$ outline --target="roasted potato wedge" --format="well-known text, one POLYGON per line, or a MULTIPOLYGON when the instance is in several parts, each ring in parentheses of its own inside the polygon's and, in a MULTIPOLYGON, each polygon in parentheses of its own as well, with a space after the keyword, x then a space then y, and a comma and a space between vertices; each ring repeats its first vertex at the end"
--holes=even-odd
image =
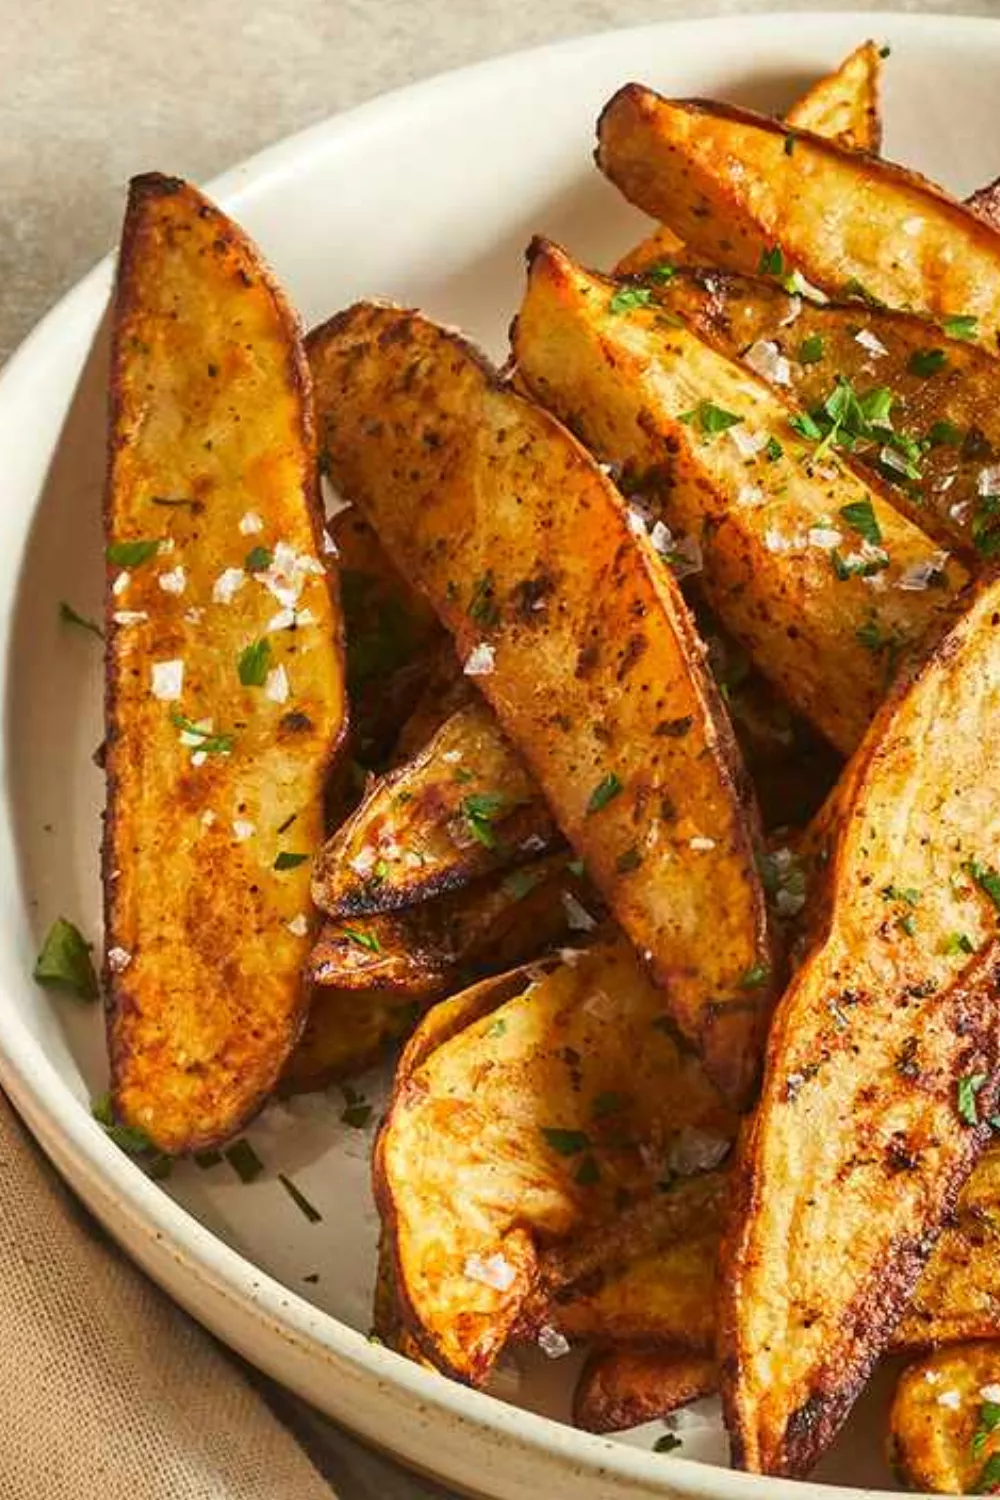
POLYGON ((881 147, 882 127, 880 99, 881 85, 881 54, 876 42, 868 40, 857 48, 831 73, 821 79, 794 104, 785 117, 787 126, 833 140, 846 148, 877 154, 881 147))
POLYGON ((675 1410, 714 1392, 718 1384, 718 1372, 714 1357, 656 1346, 623 1346, 594 1352, 584 1365, 574 1393, 573 1419, 576 1426, 587 1431, 602 1433, 620 1431, 665 1417, 675 1410))
POLYGON ((581 879, 568 867, 573 862, 566 852, 478 882, 463 891, 404 910, 325 924, 310 957, 309 974, 315 985, 354 990, 389 989, 416 997, 438 995, 479 970, 514 966, 575 931, 593 931, 604 911, 581 879))
POLYGON ((825 434, 833 428, 826 403, 835 406, 846 388, 858 398, 844 442, 850 444, 850 463, 870 475, 876 486, 891 486, 891 502, 931 537, 977 561, 1000 552, 1000 505, 990 492, 999 471, 1000 427, 996 414, 997 360, 979 347, 942 336, 925 318, 849 303, 817 304, 789 294, 778 282, 715 271, 680 269, 666 281, 662 265, 649 282, 656 301, 722 354, 745 361, 779 395, 809 412, 825 434), (946 362, 933 378, 913 373, 930 343, 946 351, 946 362), (878 402, 878 422, 864 417, 878 402))
POLYGON ((1000 229, 1000 177, 972 193, 965 201, 967 207, 995 230, 1000 229))
POLYGON ((728 269, 753 273, 778 246, 788 264, 826 292, 853 294, 938 318, 967 317, 971 336, 995 353, 1000 326, 1000 236, 976 214, 920 176, 874 157, 855 153, 813 134, 800 134, 768 118, 726 106, 696 100, 670 101, 637 84, 628 84, 605 107, 598 126, 597 164, 631 202, 671 228, 691 250, 728 269))
POLYGON ((315 905, 333 917, 344 918, 411 907, 432 897, 454 890, 487 873, 526 862, 558 841, 557 831, 536 784, 499 727, 490 708, 479 699, 454 712, 413 759, 377 779, 358 808, 324 846, 314 866, 312 889, 315 905))
POLYGON ((891 668, 945 610, 967 574, 945 558, 930 539, 861 482, 831 451, 820 457, 790 424, 788 411, 761 380, 721 356, 685 327, 666 325, 657 307, 622 296, 613 282, 583 270, 555 246, 537 240, 532 248, 528 284, 512 340, 520 378, 601 457, 624 468, 622 482, 650 520, 667 523, 661 546, 668 551, 681 533, 694 538, 704 557, 698 582, 718 618, 785 697, 845 754, 857 744, 884 695, 891 668))
POLYGON ((362 997, 354 990, 337 990, 316 987, 311 996, 308 1016, 299 1043, 288 1061, 278 1086, 279 1093, 286 1095, 318 1091, 337 1081, 355 1076, 374 1064, 389 1046, 405 1038, 417 1023, 424 1007, 436 998, 434 993, 415 999, 395 990, 366 990, 362 997))
POLYGON ((309 858, 322 841, 322 792, 331 757, 346 727, 341 628, 322 554, 308 375, 296 320, 254 246, 222 212, 181 181, 150 174, 131 184, 114 302, 110 455, 105 511, 108 551, 107 632, 107 813, 103 854, 109 1044, 115 1114, 165 1152, 178 1153, 224 1141, 263 1105, 300 1033, 308 998, 300 974, 309 946, 309 858))
POLYGON ((568 840, 586 861, 588 875, 665 990, 667 1007, 729 1097, 746 1103, 754 1087, 761 1039, 772 1000, 774 963, 763 895, 753 856, 757 817, 746 794, 732 734, 682 597, 646 542, 633 536, 620 496, 590 457, 550 415, 510 390, 467 344, 418 315, 384 306, 358 305, 310 337, 320 420, 335 482, 368 514, 393 559, 421 586, 458 642, 459 655, 522 754, 568 840), (713 942, 705 944, 701 912, 715 911, 713 942))
POLYGON ((1000 1343, 967 1343, 942 1350, 907 1368, 899 1379, 890 1416, 890 1458, 894 1468, 913 1489, 948 1494, 994 1494, 1000 1486, 1000 1343))
POLYGON ((813 894, 812 944, 778 1008, 770 1036, 762 1099, 741 1142, 729 1232, 723 1245, 720 1324, 724 1406, 737 1464, 753 1470, 797 1475, 806 1472, 838 1429, 905 1307, 931 1245, 989 1134, 1000 1042, 997 993, 1000 977, 995 898, 1000 897, 1000 789, 992 743, 1000 728, 1000 581, 980 588, 965 612, 886 702, 832 797, 825 877, 813 894))
POLYGON ((375 1158, 376 1198, 393 1243, 397 1284, 407 1326, 439 1370, 481 1384, 525 1310, 539 1278, 539 1244, 615 1218, 623 1195, 648 1196, 678 1157, 683 1129, 714 1135, 725 1152, 735 1123, 696 1060, 676 1046, 661 993, 647 981, 623 939, 603 942, 557 966, 485 1017, 468 1025, 462 999, 431 1011, 405 1052, 375 1158))

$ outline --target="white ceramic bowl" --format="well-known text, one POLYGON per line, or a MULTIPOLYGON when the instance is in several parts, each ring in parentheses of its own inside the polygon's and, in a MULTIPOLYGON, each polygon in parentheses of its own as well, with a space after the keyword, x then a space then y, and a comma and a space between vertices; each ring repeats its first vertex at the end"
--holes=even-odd
MULTIPOLYGON (((0 1079, 53 1161, 129 1253, 221 1338, 335 1418, 411 1463, 489 1500, 660 1496, 767 1497, 818 1491, 650 1453, 649 1431, 618 1442, 581 1434, 565 1426, 569 1362, 528 1362, 512 1404, 439 1379, 366 1341, 375 1231, 367 1190, 367 1136, 342 1124, 336 1094, 269 1109, 250 1135, 269 1172, 253 1186, 241 1185, 227 1168, 182 1167, 165 1191, 116 1150, 89 1115, 89 1098, 105 1086, 101 1017, 38 989, 29 978, 40 935, 54 915, 65 914, 99 937, 98 847, 102 779, 89 758, 101 737, 100 652, 95 639, 58 623, 62 598, 86 614, 99 612, 102 575, 99 509, 104 437, 102 320, 112 269, 105 261, 41 323, 0 377, 0 601, 5 727, 2 748, 7 814, 0 826, 0 997, 0 1079), (290 1174, 325 1215, 317 1226, 300 1217, 273 1174, 290 1174)), ((208 187, 257 237, 308 322, 361 295, 385 294, 462 325, 500 357, 522 282, 522 252, 533 231, 544 231, 596 265, 608 265, 644 227, 590 164, 599 106, 619 84, 636 77, 668 93, 716 95, 768 109, 781 106, 869 34, 893 44, 886 94, 887 151, 963 193, 999 171, 1000 24, 986 20, 844 13, 736 18, 658 26, 586 39, 479 66, 391 95, 271 149, 208 187)), ((882 1461, 878 1394, 868 1399, 823 1469, 827 1483, 892 1486, 882 1461)), ((685 1430, 684 1456, 709 1459, 722 1453, 717 1426, 708 1418, 685 1430)), ((136 172, 174 164, 136 160, 136 172)), ((381 1080, 365 1082, 373 1100, 381 1080)))

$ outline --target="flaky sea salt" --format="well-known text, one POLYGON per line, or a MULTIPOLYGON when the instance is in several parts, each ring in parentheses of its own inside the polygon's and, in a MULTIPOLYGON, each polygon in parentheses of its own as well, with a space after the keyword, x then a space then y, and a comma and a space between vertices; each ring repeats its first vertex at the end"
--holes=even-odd
POLYGON ((161 590, 170 594, 179 595, 183 594, 186 586, 186 572, 183 564, 178 564, 175 568, 158 576, 158 583, 161 590))
POLYGON ((121 947, 115 946, 108 949, 107 954, 107 960, 108 966, 112 973, 121 973, 128 967, 132 960, 131 952, 121 947))
POLYGON ((265 695, 269 700, 282 705, 288 700, 290 689, 287 673, 284 665, 279 665, 268 672, 264 688, 265 695))
POLYGON ((861 329, 855 336, 855 341, 869 353, 876 357, 882 357, 888 355, 888 350, 875 333, 868 329, 861 329))
POLYGON ((671 1145, 668 1156, 668 1166, 683 1177, 713 1170, 730 1151, 731 1143, 728 1138, 687 1125, 677 1135, 671 1145))
POLYGON ((515 1268, 498 1252, 486 1259, 477 1254, 469 1256, 464 1263, 463 1273, 466 1278, 477 1282, 499 1292, 506 1292, 515 1283, 517 1274, 515 1268))
POLYGON ((843 539, 842 533, 832 527, 815 527, 810 529, 807 535, 810 545, 828 550, 839 545, 843 539))
POLYGON ((708 852, 716 847, 716 840, 702 836, 693 836, 689 841, 689 847, 696 852, 708 852))
POLYGON ((260 533, 263 529, 263 522, 260 516, 256 512, 251 510, 244 514, 239 523, 239 530, 242 535, 254 535, 260 533))
POLYGON ((287 930, 294 936, 301 937, 307 934, 309 925, 308 920, 305 914, 299 913, 286 924, 287 930))
POLYGON ((743 357, 745 364, 769 383, 780 385, 791 385, 791 366, 789 361, 780 351, 776 343, 768 340, 758 340, 748 349, 743 357))
POLYGON ((481 642, 474 647, 465 661, 463 670, 465 675, 472 676, 482 676, 492 674, 495 669, 495 650, 489 643, 481 642))
POLYGON ((227 568, 217 578, 213 586, 212 597, 214 602, 226 605, 230 604, 235 596, 246 582, 247 575, 243 570, 235 568, 227 568))
POLYGON ((561 900, 570 930, 587 932, 595 929, 598 925, 596 919, 590 915, 571 891, 562 890, 561 895, 561 900))
POLYGON ((156 698, 165 701, 175 701, 181 698, 184 676, 184 662, 178 658, 153 664, 151 670, 151 691, 156 698))
POLYGON ((111 588, 112 593, 115 597, 119 597, 129 587, 131 574, 127 571, 123 571, 118 573, 112 583, 111 588))
POLYGON ((948 552, 938 552, 929 559, 913 564, 898 577, 896 588, 905 591, 923 591, 932 586, 940 577, 945 568, 949 556, 948 552))
POLYGON ((112 618, 114 623, 121 625, 127 625, 140 623, 149 619, 147 611, 135 610, 121 610, 114 612, 112 618))
POLYGON ((255 834, 256 828, 254 823, 243 819, 233 820, 232 827, 233 834, 236 840, 242 842, 247 840, 255 834))
POLYGON ((550 1325, 543 1325, 539 1330, 537 1336, 537 1343, 542 1352, 550 1359, 561 1359, 570 1353, 570 1344, 564 1335, 550 1325))
POLYGON ((961 1405, 961 1395, 958 1390, 953 1389, 944 1392, 937 1397, 937 1404, 942 1407, 954 1410, 958 1410, 961 1405))

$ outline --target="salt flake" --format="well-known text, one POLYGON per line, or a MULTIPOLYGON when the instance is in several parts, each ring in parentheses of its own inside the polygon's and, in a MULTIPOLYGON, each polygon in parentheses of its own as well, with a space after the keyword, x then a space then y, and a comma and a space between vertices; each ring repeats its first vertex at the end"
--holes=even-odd
POLYGON ((214 582, 212 596, 214 602, 226 605, 230 604, 235 596, 246 582, 246 574, 242 569, 232 568, 226 568, 214 582))
POLYGON ((516 1269, 498 1252, 486 1259, 477 1254, 469 1256, 464 1263, 463 1273, 466 1278, 475 1281, 501 1293, 508 1291, 517 1279, 516 1269))
POLYGON ((269 700, 282 705, 288 700, 290 689, 288 677, 284 665, 279 665, 268 672, 264 686, 265 695, 269 700))
POLYGON ((233 821, 232 827, 233 834, 237 841, 242 842, 247 840, 255 834, 256 830, 254 823, 246 820, 238 819, 233 821))
POLYGON ((151 671, 151 689, 154 696, 163 701, 175 701, 181 698, 184 675, 184 662, 178 658, 166 661, 153 663, 151 671))
POLYGON ((123 972, 132 961, 132 953, 121 947, 115 946, 108 949, 106 957, 109 969, 115 974, 123 972))
POLYGON ((175 568, 158 576, 159 587, 165 592, 180 596, 186 588, 186 573, 183 564, 178 564, 175 568))
POLYGON ((493 674, 495 668, 495 649, 487 643, 481 642, 474 647, 466 660, 463 670, 465 675, 472 676, 481 676, 493 674))

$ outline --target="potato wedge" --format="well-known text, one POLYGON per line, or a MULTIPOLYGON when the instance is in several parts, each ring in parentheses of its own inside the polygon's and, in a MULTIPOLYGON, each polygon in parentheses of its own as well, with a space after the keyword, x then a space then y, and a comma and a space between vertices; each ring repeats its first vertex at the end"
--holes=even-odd
POLYGON ((836 1432, 905 1307, 930 1248, 987 1138, 998 1064, 1000 960, 994 896, 1000 896, 1000 801, 993 741, 1000 728, 1000 581, 979 589, 965 612, 886 702, 833 796, 824 883, 813 894, 813 942, 776 1011, 761 1102, 741 1142, 730 1231, 723 1246, 720 1324, 724 1406, 737 1463, 751 1470, 798 1475, 806 1472, 836 1432))
POLYGON ((308 1016, 299 1042, 288 1061, 278 1085, 278 1092, 283 1096, 322 1090, 332 1083, 358 1075, 374 1064, 391 1044, 400 1042, 414 1029, 425 1006, 437 997, 433 994, 416 999, 394 990, 367 990, 362 997, 354 990, 337 990, 316 987, 311 995, 308 1016))
POLYGON ((110 460, 105 512, 109 560, 107 600, 107 814, 103 855, 109 1044, 115 1114, 169 1154, 209 1146, 230 1137, 265 1101, 302 1028, 307 998, 300 972, 309 948, 309 859, 322 839, 322 797, 328 766, 345 727, 342 632, 322 554, 308 373, 295 318, 255 248, 239 229, 195 189, 177 180, 150 174, 131 184, 114 304, 110 460), (292 868, 278 864, 285 852, 305 857, 292 868))
POLYGON ((789 424, 788 411, 760 379, 723 358, 685 327, 665 326, 658 308, 622 296, 613 282, 581 269, 558 247, 536 240, 513 342, 520 378, 588 443, 597 456, 623 467, 623 483, 649 519, 666 522, 665 549, 676 545, 670 534, 694 537, 705 562, 697 581, 717 616, 784 696, 845 754, 857 744, 883 697, 892 667, 946 609, 966 575, 958 565, 941 558, 933 542, 862 483, 831 451, 821 459, 789 424))
POLYGON ((890 1415, 890 1459, 903 1481, 922 1492, 957 1494, 995 1493, 1000 1483, 1000 1343, 970 1343, 942 1350, 907 1368, 899 1379, 890 1415))
POLYGON ((624 1346, 594 1352, 587 1361, 578 1380, 574 1396, 573 1421, 581 1429, 597 1433, 620 1431, 665 1417, 676 1410, 717 1390, 718 1374, 715 1359, 665 1347, 624 1346))
POLYGON ((309 961, 309 975, 316 986, 359 990, 388 989, 415 997, 438 995, 470 978, 475 971, 514 966, 575 931, 591 931, 604 913, 593 894, 569 866, 572 856, 563 853, 475 883, 463 891, 404 910, 327 923, 320 933, 309 961))
POLYGON ((528 861, 558 840, 557 830, 538 789, 487 705, 478 700, 452 713, 417 756, 376 780, 358 809, 325 844, 314 866, 312 888, 314 903, 331 916, 342 918, 409 907, 463 886, 481 875, 528 861))
POLYGON ((670 1013, 732 1099, 747 1102, 754 1085, 762 1036, 772 999, 774 966, 763 895, 752 852, 757 818, 746 796, 732 734, 681 595, 646 543, 634 537, 619 495, 587 453, 547 414, 506 387, 467 344, 418 315, 382 306, 358 305, 310 336, 320 418, 334 479, 369 515, 392 558, 422 587, 458 643, 459 654, 543 791, 565 836, 586 862, 588 874, 666 992, 670 1013), (705 944, 702 912, 717 913, 713 942, 705 944))
POLYGON ((659 990, 644 977, 624 939, 603 942, 552 969, 485 1017, 469 1024, 462 997, 430 1012, 405 1052, 375 1156, 376 1199, 394 1246, 395 1275, 407 1326, 436 1367, 470 1383, 482 1383, 526 1308, 539 1276, 539 1244, 617 1217, 622 1195, 648 1196, 676 1158, 682 1129, 696 1129, 726 1151, 735 1122, 695 1059, 677 1047, 659 990))
POLYGON ((833 140, 847 149, 876 153, 881 149, 882 131, 880 96, 882 71, 880 49, 874 41, 868 40, 855 49, 833 72, 819 80, 792 107, 784 117, 787 126, 833 140))
POLYGON ((768 118, 726 106, 694 100, 670 101, 637 84, 628 84, 605 107, 598 126, 597 165, 632 203, 668 225, 689 247, 725 269, 754 273, 772 248, 779 245, 788 264, 825 292, 854 294, 943 319, 959 315, 973 319, 969 333, 995 353, 1000 326, 1000 236, 977 215, 925 179, 878 158, 857 154, 815 135, 800 134, 768 118))
POLYGON ((965 201, 966 206, 995 230, 1000 229, 1000 177, 972 193, 965 201))

